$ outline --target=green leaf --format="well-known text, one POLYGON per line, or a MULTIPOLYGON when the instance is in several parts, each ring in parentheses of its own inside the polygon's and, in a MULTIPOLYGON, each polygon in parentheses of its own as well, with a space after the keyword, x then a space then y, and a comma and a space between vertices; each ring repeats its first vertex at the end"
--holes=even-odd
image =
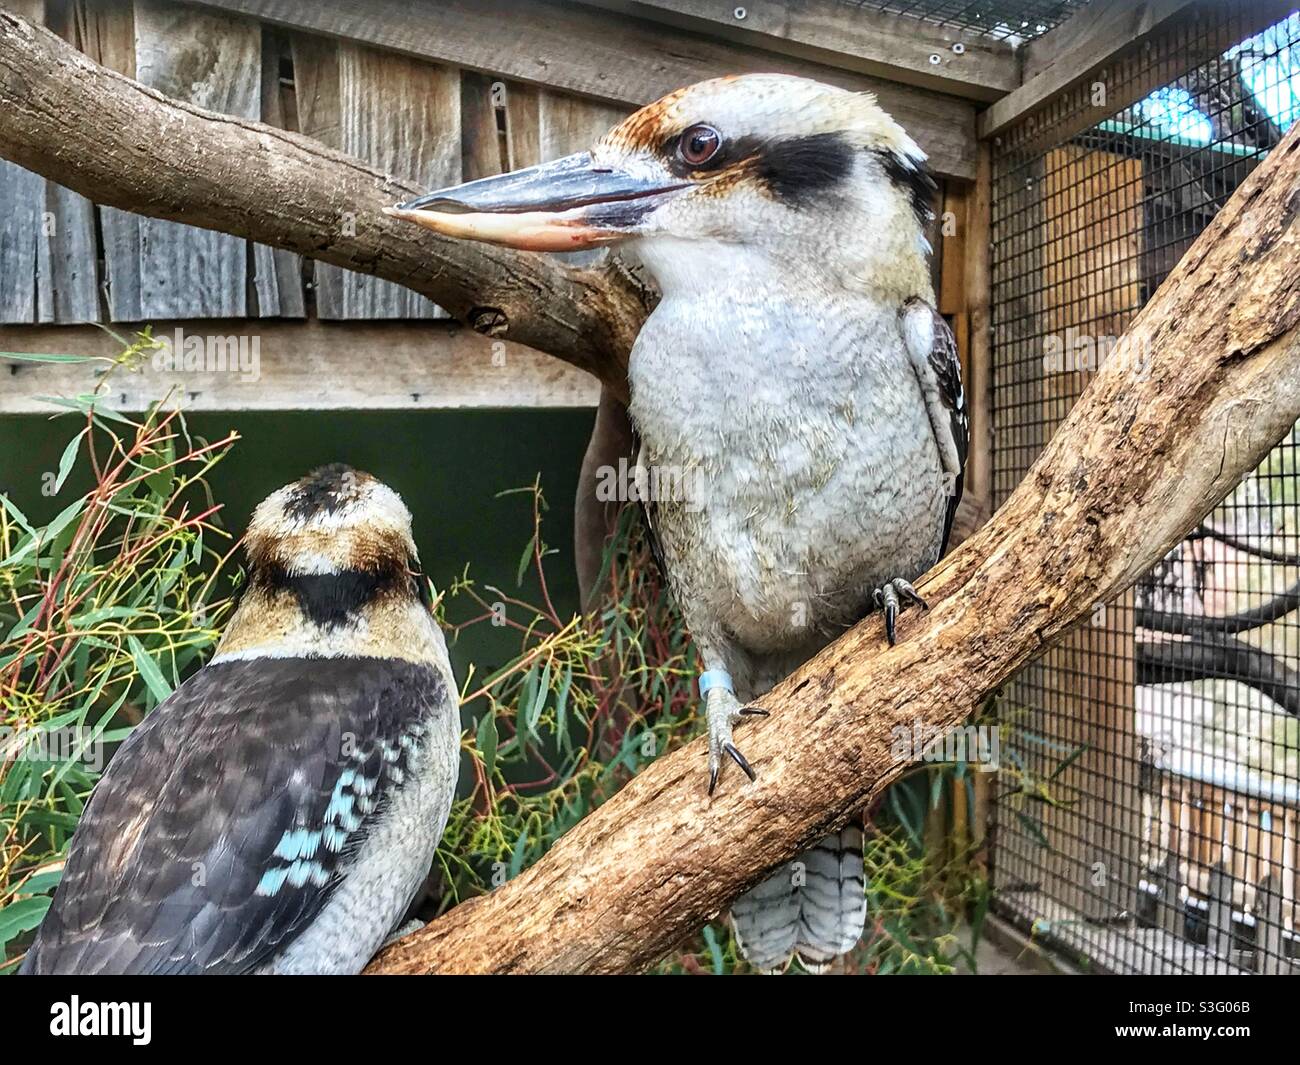
POLYGON ((60 460, 58 474, 53 490, 52 495, 57 495, 61 490, 70 472, 75 464, 81 441, 89 433, 89 426, 81 430, 66 446, 60 460))
POLYGON ((711 925, 706 925, 703 930, 703 936, 711 956, 714 975, 725 975, 724 955, 715 933, 711 925))
POLYGON ((531 700, 527 706, 525 714, 525 724, 527 733, 535 738, 537 737, 537 725, 550 693, 549 687, 552 668, 549 661, 542 671, 531 700))
POLYGON ((487 711, 480 717, 476 727, 476 745, 484 761, 486 775, 490 780, 495 769, 498 739, 498 731, 495 718, 494 708, 489 707, 487 711))
POLYGON ((56 540, 65 527, 81 513, 85 500, 78 499, 58 514, 53 521, 42 530, 39 535, 30 536, 8 557, 0 560, 0 567, 9 568, 14 567, 41 544, 56 540))
POLYGON ((111 364, 113 360, 100 356, 46 353, 12 352, 0 351, 0 358, 12 359, 25 362, 46 363, 82 363, 98 361, 111 364))
POLYGON ((1089 748, 1090 744, 1083 744, 1078 747, 1054 769, 1048 778, 1049 781, 1054 781, 1089 748))
POLYGON ((91 413, 119 423, 135 427, 136 423, 108 407, 99 405, 102 397, 87 394, 71 399, 60 397, 41 396, 33 397, 38 401, 48 403, 54 406, 84 413, 91 413))
POLYGON ((31 536, 35 536, 35 530, 21 510, 10 500, 6 494, 0 493, 0 506, 13 516, 14 520, 31 536))
POLYGON ((59 868, 36 873, 27 878, 18 890, 25 895, 34 895, 46 893, 56 887, 61 878, 63 869, 59 868))
POLYGON ((170 695, 172 690, 157 664, 134 635, 127 635, 127 642, 135 666, 147 688, 156 701, 160 703, 170 695))
POLYGON ((516 582, 517 586, 522 586, 525 574, 534 556, 535 534, 528 542, 525 547, 520 559, 517 571, 516 582))
POLYGON ((13 902, 0 910, 0 950, 20 934, 33 930, 38 926, 44 917, 52 901, 51 897, 42 895, 13 902))
POLYGON ((565 667, 557 696, 556 709, 556 732, 559 743, 562 749, 568 749, 571 745, 571 741, 568 735, 566 715, 568 698, 573 679, 572 668, 565 667))
POLYGON ((528 848, 528 836, 526 830, 521 832, 513 849, 509 869, 509 878, 513 879, 521 872, 528 848))

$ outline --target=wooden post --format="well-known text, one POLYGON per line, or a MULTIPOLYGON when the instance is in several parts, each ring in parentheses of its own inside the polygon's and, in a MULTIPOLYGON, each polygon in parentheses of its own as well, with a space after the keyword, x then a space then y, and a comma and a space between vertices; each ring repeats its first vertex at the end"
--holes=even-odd
POLYGON ((1280 877, 1272 872, 1260 883, 1257 894, 1258 903, 1255 909, 1256 931, 1256 971, 1265 975, 1279 975, 1290 970, 1291 966, 1285 959, 1285 940, 1283 936, 1282 911, 1282 897, 1280 889, 1280 877))
MULTIPOLYGON (((1111 603, 1096 602, 1087 622, 1041 659, 1038 693, 1052 705, 1044 705, 1045 729, 1053 739, 1085 752, 1057 777, 1055 786, 1068 806, 1048 811, 1049 838, 1062 857, 1046 890, 1056 899, 1085 916, 1106 919, 1134 910, 1140 872, 1141 798, 1137 785, 1140 760, 1135 725, 1133 594, 1131 588, 1111 603)), ((1057 367, 1043 359, 1041 422, 1045 433, 1055 430, 1093 377, 1110 338, 1119 335, 1141 302, 1138 250, 1141 231, 1142 163, 1109 153, 1068 146, 1047 153, 1041 182, 1042 286, 1040 316, 1044 357, 1049 353, 1047 340, 1064 361, 1057 367), (1080 288, 1079 276, 1100 278, 1098 285, 1080 288)))
POLYGON ((1207 914, 1207 950, 1214 956, 1225 961, 1231 961, 1233 948, 1232 905, 1233 880, 1225 866, 1220 862, 1211 871, 1209 885, 1209 906, 1207 914))

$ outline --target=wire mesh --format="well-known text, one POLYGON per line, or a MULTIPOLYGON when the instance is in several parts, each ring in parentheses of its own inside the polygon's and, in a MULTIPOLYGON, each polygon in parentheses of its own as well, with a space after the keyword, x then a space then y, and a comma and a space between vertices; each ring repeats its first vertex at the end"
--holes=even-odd
POLYGON ((981 33, 996 38, 1020 42, 1030 40, 1050 30, 1087 5, 1090 0, 845 0, 856 6, 873 7, 886 12, 914 17, 938 24, 981 33))
MULTIPOLYGON (((1004 776, 992 806, 991 862, 998 908, 1004 915, 1091 967, 1110 972, 1291 972, 1300 963, 1295 876, 1300 803, 1300 436, 1294 431, 1145 578, 1113 601, 1095 606, 1088 622, 1004 689, 1000 703, 1004 776)), ((993 145, 992 256, 994 491, 998 504, 1013 490, 1126 326, 1196 237, 1300 113, 1300 14, 1269 26, 1246 4, 1234 13, 1199 14, 1004 134, 993 145)))

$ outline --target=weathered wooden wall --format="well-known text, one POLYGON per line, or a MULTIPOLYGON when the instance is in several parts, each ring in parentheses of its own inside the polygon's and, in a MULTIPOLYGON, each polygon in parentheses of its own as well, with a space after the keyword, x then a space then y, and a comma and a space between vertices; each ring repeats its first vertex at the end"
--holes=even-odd
MULTIPOLYGON (((395 174, 417 175, 429 185, 450 184, 560 155, 586 146, 630 110, 387 51, 364 44, 273 27, 247 17, 165 0, 3 0, 3 6, 50 27, 96 60, 165 93, 215 110, 306 133, 395 174)), ((441 308, 401 286, 216 233, 99 206, 14 165, 0 161, 0 325, 105 322, 170 324, 181 320, 319 317, 322 321, 445 318, 441 308)))

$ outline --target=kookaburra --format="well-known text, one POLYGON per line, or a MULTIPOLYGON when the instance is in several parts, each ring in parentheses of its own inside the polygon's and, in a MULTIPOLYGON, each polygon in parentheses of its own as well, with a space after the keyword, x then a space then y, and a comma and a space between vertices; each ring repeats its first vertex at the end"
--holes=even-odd
MULTIPOLYGON (((640 442, 638 465, 649 482, 691 486, 693 498, 657 498, 649 508, 669 579, 703 662, 711 789, 727 756, 754 775, 733 742, 732 729, 754 700, 877 605, 892 643, 899 609, 922 600, 911 586, 943 553, 960 489, 968 432, 952 333, 935 311, 926 234, 935 188, 916 143, 869 96, 786 75, 749 75, 708 81, 679 90, 625 119, 587 152, 529 169, 432 193, 392 211, 444 234, 552 252, 628 241, 663 293, 631 350, 630 415, 640 442)), ((850 825, 736 901, 732 920, 746 955, 759 969, 781 969, 795 953, 814 971, 857 943, 865 920, 861 830, 850 825)))
POLYGON ((357 973, 394 931, 427 876, 452 803, 458 771, 460 723, 456 688, 444 640, 432 610, 429 584, 420 572, 407 509, 395 491, 366 474, 335 464, 275 492, 257 507, 247 533, 250 581, 212 659, 144 719, 112 758, 80 819, 52 905, 21 969, 34 974, 357 973))

